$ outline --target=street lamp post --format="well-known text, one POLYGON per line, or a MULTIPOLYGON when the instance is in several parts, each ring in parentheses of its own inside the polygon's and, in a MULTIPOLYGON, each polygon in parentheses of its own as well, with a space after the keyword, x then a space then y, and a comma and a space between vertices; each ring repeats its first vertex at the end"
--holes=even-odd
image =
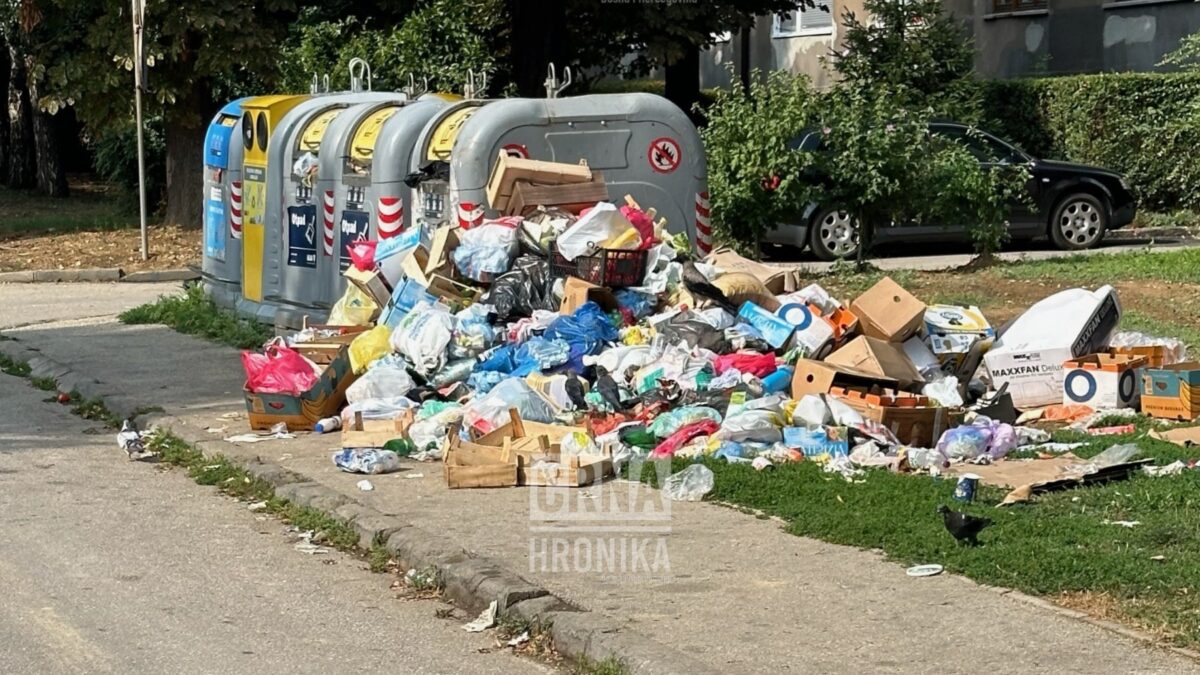
POLYGON ((132 9, 135 88, 135 111, 137 131, 138 179, 140 229, 140 251, 142 261, 148 260, 149 253, 146 199, 142 105, 143 71, 144 66, 143 43, 145 0, 132 0, 132 9))

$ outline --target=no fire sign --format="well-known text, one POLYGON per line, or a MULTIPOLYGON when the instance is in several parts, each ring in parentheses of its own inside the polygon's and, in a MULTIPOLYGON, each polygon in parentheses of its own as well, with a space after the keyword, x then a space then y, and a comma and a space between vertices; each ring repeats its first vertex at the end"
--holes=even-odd
POLYGON ((648 149, 648 160, 651 168, 660 173, 671 173, 677 169, 681 160, 681 151, 679 143, 675 139, 668 137, 661 137, 652 141, 648 149))

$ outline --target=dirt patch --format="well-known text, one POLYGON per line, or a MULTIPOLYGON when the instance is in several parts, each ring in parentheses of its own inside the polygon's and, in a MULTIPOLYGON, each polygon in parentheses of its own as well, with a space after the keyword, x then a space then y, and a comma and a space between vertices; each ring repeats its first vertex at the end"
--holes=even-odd
POLYGON ((1096 619, 1129 625, 1161 642, 1169 643, 1178 635, 1177 631, 1172 631, 1164 624, 1153 624, 1139 620, 1134 615, 1139 605, 1146 602, 1131 599, 1122 601, 1105 592, 1087 591, 1062 593, 1051 599, 1057 604, 1068 609, 1082 612, 1096 619))
POLYGON ((136 229, 39 234, 14 237, 0 241, 0 272, 48 269, 52 270, 118 267, 126 271, 173 269, 200 265, 202 231, 171 226, 155 226, 150 228, 150 258, 147 262, 140 259, 140 232, 136 229))

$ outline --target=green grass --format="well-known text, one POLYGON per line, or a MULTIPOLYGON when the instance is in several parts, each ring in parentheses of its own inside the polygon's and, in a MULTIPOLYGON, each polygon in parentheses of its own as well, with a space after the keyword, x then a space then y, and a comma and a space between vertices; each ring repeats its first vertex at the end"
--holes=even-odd
POLYGON ((1138 212, 1132 225, 1132 229, 1147 228, 1190 228, 1200 225, 1200 213, 1191 210, 1181 209, 1182 210, 1160 212, 1142 210, 1138 212))
POLYGON ((1184 249, 1162 252, 1135 251, 1109 254, 1077 255, 1053 259, 1003 264, 996 268, 998 274, 1005 278, 1026 280, 1046 277, 1071 280, 1081 285, 1137 280, 1155 280, 1173 282, 1200 283, 1200 249, 1184 249))
POLYGON ((585 658, 574 663, 570 672, 574 675, 627 675, 629 672, 625 665, 614 657, 610 657, 602 661, 595 661, 585 658))
POLYGON ((1200 348, 1200 331, 1195 327, 1157 319, 1135 310, 1125 310, 1121 318, 1120 329, 1127 331, 1138 331, 1157 336, 1177 338, 1187 344, 1190 351, 1200 348))
POLYGON ((108 409, 103 400, 99 398, 84 399, 78 391, 71 391, 70 396, 70 405, 74 414, 84 419, 103 422, 108 427, 117 429, 121 427, 122 421, 108 409))
POLYGON ((169 432, 159 432, 148 438, 147 448, 158 452, 162 463, 185 469, 197 484, 216 487, 225 494, 244 501, 262 501, 266 503, 266 511, 277 516, 301 530, 310 530, 316 533, 324 533, 324 542, 337 550, 360 553, 358 535, 349 525, 318 510, 296 504, 275 496, 274 488, 268 483, 252 475, 222 455, 205 456, 203 452, 169 432))
POLYGON ((53 378, 45 377, 30 377, 30 384, 36 388, 43 391, 57 391, 57 383, 53 378))
MULTIPOLYGON (((1034 503, 994 509, 1007 491, 982 485, 975 502, 965 506, 952 500, 954 480, 869 470, 863 483, 848 483, 811 462, 779 465, 771 472, 759 472, 745 465, 705 461, 715 474, 715 487, 707 499, 753 509, 784 520, 790 533, 863 548, 878 549, 902 565, 936 563, 976 581, 1047 596, 1086 591, 1105 593, 1113 598, 1119 611, 1132 622, 1151 628, 1166 627, 1172 642, 1195 647, 1200 644, 1200 617, 1194 598, 1200 588, 1200 471, 1187 471, 1181 476, 1152 478, 1139 474, 1129 480, 1041 496, 1034 503), (993 519, 996 523, 981 535, 982 547, 959 546, 948 534, 934 509, 940 504, 993 519), (1131 529, 1103 523, 1107 520, 1138 520, 1142 524, 1131 529), (1157 555, 1166 556, 1162 563, 1150 559, 1157 555)), ((1136 442, 1159 465, 1200 456, 1200 452, 1145 437, 1155 423, 1142 419, 1135 434, 1101 438, 1071 432, 1058 434, 1057 440, 1080 440, 1089 444, 1075 453, 1087 458, 1117 443, 1136 442)), ((654 484, 653 467, 646 467, 641 479, 654 484)), ((675 470, 685 467, 688 460, 675 460, 675 470)))
POLYGON ((127 213, 115 191, 94 185, 72 186, 72 195, 65 199, 50 199, 37 194, 0 187, 0 234, 0 238, 41 233, 123 229, 137 226, 136 214, 127 213))
POLYGON ((241 349, 252 349, 260 347, 275 334, 272 327, 239 317, 231 311, 217 307, 199 286, 191 286, 181 295, 160 297, 157 301, 127 310, 118 317, 125 324, 164 324, 182 333, 193 335, 241 349))
POLYGON ((25 378, 29 377, 31 370, 30 366, 26 362, 13 359, 5 354, 0 353, 0 371, 13 376, 25 378))

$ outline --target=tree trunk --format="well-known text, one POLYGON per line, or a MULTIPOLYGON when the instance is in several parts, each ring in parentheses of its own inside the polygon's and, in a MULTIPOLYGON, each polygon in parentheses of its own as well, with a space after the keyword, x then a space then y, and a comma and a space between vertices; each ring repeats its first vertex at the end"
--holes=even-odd
POLYGON ((684 54, 674 62, 666 65, 665 74, 665 93, 666 97, 687 113, 693 121, 699 123, 700 118, 694 109, 695 104, 699 101, 700 88, 699 83, 699 49, 694 46, 688 46, 684 54))
MULTIPOLYGON (((0 185, 7 184, 7 169, 9 161, 9 123, 7 114, 0 114, 0 185)), ((10 75, 10 69, 7 43, 0 34, 0 90, 6 97, 10 75)))
MULTIPOLYGON (((64 198, 68 196, 68 185, 56 136, 57 132, 54 117, 38 108, 40 98, 39 85, 36 78, 28 77, 27 88, 32 110, 32 125, 36 173, 36 184, 38 191, 51 197, 64 198)), ((32 57, 26 56, 26 72, 30 73, 35 71, 32 57)))
POLYGON ((9 147, 7 169, 5 182, 10 188, 24 189, 34 187, 36 183, 32 120, 31 110, 26 85, 26 75, 23 59, 16 45, 9 43, 8 48, 10 64, 7 96, 8 110, 9 147))
POLYGON ((738 67, 741 87, 745 93, 749 93, 751 85, 751 48, 752 30, 750 26, 746 26, 740 29, 739 40, 739 50, 738 67))
MULTIPOLYGON (((164 122, 166 161, 166 204, 162 224, 196 228, 200 226, 201 220, 203 173, 203 131, 187 113, 173 113, 168 109, 164 122)), ((156 205, 148 203, 148 209, 153 210, 156 205)))
POLYGON ((561 80, 563 69, 567 64, 564 37, 566 33, 566 2, 539 2, 532 0, 507 0, 510 21, 509 40, 511 79, 516 88, 518 97, 545 97, 544 83, 548 64, 554 63, 561 80))

